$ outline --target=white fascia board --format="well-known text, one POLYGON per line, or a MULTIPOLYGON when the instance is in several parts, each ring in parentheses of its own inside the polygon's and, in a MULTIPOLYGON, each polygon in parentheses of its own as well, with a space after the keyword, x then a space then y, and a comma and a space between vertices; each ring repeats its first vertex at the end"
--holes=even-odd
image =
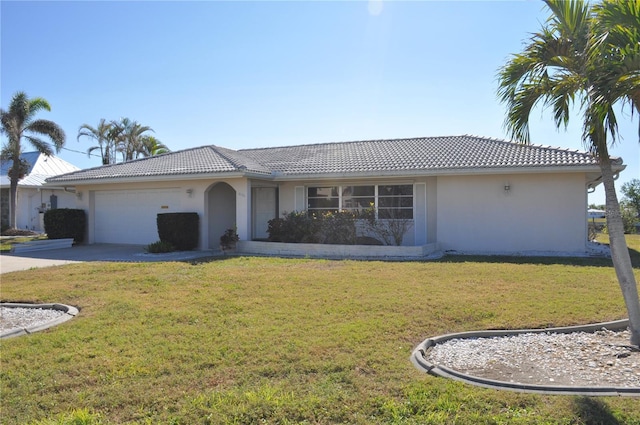
MULTIPOLYGON (((322 173, 289 175, 277 174, 268 174, 249 172, 211 173, 201 174, 183 174, 117 177, 83 179, 44 183, 44 187, 62 186, 71 187, 79 185, 125 184, 130 183, 178 181, 191 180, 205 180, 231 178, 247 178, 272 181, 288 181, 354 179, 362 178, 401 177, 406 178, 417 177, 478 175, 517 174, 573 173, 600 173, 600 167, 596 165, 578 166, 571 166, 506 167, 445 169, 423 170, 379 171, 336 173, 322 173)), ((618 165, 613 165, 613 172, 622 172, 626 167, 625 163, 618 165)))
POLYGON ((80 185, 124 184, 129 183, 154 182, 206 180, 232 178, 259 178, 271 180, 272 176, 254 173, 238 172, 231 172, 229 173, 186 174, 159 175, 127 177, 120 177, 114 176, 106 178, 98 178, 71 180, 55 182, 47 182, 43 185, 47 187, 56 185, 58 186, 62 185, 66 187, 72 187, 80 185))
MULTIPOLYGON (((406 178, 415 177, 482 175, 521 174, 576 173, 600 173, 600 167, 591 165, 589 166, 567 166, 535 167, 510 167, 488 168, 451 169, 429 170, 384 171, 372 172, 336 173, 322 173, 290 175, 279 175, 275 177, 275 181, 327 180, 363 178, 398 177, 402 177, 406 178)), ((614 172, 619 172, 625 169, 626 165, 614 166, 614 172)))

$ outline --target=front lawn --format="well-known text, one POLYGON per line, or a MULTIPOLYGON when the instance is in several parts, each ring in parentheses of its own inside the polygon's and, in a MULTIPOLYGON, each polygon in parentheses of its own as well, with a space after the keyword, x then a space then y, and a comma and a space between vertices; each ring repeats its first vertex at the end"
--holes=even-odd
MULTIPOLYGON (((80 316, 60 326, 25 337, 2 340, 0 353, 1 423, 11 424, 63 422, 74 417, 75 423, 274 424, 447 424, 575 424, 608 423, 640 424, 639 399, 547 396, 488 390, 429 376, 415 369, 408 359, 413 348, 428 336, 475 329, 562 326, 625 318, 625 310, 613 269, 606 260, 509 259, 452 257, 436 262, 371 262, 277 259, 240 257, 201 263, 85 263, 2 275, 2 301, 60 302, 80 307, 80 316)), ((640 250, 640 236, 631 236, 629 246, 640 250)))

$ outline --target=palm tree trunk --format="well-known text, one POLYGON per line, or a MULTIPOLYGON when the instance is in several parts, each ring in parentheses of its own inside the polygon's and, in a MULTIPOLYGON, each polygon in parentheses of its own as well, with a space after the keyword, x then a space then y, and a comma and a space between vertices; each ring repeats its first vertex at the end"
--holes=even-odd
POLYGON ((636 282, 624 233, 624 227, 614 183, 614 179, 610 159, 607 154, 599 157, 606 200, 606 219, 609 236, 612 259, 613 263, 629 316, 631 335, 631 345, 640 346, 640 302, 636 282))
POLYGON ((10 210, 9 219, 9 224, 10 228, 17 228, 17 216, 16 212, 17 196, 17 191, 18 179, 11 177, 10 180, 10 191, 9 212, 10 210))
POLYGON ((17 228, 17 189, 18 183, 21 177, 20 174, 22 174, 21 168, 21 164, 19 150, 14 148, 11 150, 18 153, 17 155, 14 152, 13 156, 12 166, 9 171, 10 187, 10 193, 9 208, 10 206, 9 224, 10 228, 17 228))

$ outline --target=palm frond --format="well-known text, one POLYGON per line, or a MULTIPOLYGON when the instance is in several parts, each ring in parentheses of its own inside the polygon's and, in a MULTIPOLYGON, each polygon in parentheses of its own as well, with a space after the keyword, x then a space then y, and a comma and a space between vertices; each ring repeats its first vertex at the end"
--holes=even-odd
POLYGON ((53 155, 53 151, 51 148, 50 144, 43 140, 35 136, 25 135, 24 138, 39 152, 48 156, 53 155))
POLYGON ((39 134, 48 136, 51 140, 57 152, 64 146, 66 140, 66 136, 64 130, 54 122, 49 120, 39 119, 31 122, 25 129, 26 131, 33 132, 39 134))

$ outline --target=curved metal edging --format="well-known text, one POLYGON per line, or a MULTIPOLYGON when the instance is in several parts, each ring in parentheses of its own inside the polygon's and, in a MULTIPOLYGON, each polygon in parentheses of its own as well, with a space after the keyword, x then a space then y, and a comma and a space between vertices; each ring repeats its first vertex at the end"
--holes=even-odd
POLYGON ((415 367, 432 375, 455 380, 487 388, 498 389, 532 393, 566 395, 603 396, 640 396, 640 388, 632 387, 585 387, 533 385, 500 381, 468 375, 443 366, 432 364, 426 360, 426 355, 429 349, 440 343, 453 339, 485 338, 518 335, 528 333, 551 333, 594 332, 602 329, 615 330, 622 330, 628 328, 629 320, 623 320, 578 326, 549 328, 543 329, 499 330, 475 331, 447 334, 426 339, 415 348, 411 355, 411 360, 415 367))
POLYGON ((16 303, 0 303, 0 307, 13 308, 30 308, 47 309, 64 311, 65 314, 44 323, 38 325, 22 328, 13 328, 0 333, 0 339, 20 336, 40 331, 58 325, 67 321, 78 315, 79 311, 76 307, 58 303, 40 304, 16 303))

